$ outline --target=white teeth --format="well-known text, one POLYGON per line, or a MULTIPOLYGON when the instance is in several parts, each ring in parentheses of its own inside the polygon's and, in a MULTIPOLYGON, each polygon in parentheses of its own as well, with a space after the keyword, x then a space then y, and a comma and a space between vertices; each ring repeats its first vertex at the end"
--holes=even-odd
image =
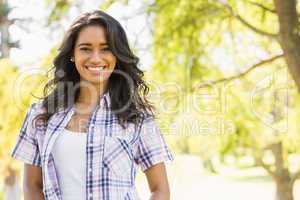
POLYGON ((103 66, 99 66, 101 67, 87 67, 88 70, 93 71, 99 71, 104 69, 106 67, 103 66))

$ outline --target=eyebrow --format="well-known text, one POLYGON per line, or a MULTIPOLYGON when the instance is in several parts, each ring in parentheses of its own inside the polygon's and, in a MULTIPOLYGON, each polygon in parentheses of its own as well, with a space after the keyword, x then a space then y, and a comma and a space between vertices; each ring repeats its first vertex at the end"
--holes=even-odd
MULTIPOLYGON (((91 43, 81 43, 77 45, 77 47, 84 46, 92 46, 91 43)), ((100 43, 100 46, 105 46, 109 44, 106 43, 100 43)))

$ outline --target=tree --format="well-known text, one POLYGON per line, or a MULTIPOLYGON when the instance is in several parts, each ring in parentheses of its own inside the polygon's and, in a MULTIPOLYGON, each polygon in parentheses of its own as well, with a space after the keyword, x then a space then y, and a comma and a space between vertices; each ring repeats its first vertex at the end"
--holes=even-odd
MULTIPOLYGON (((0 59, 0 72, 1 76, 0 87, 0 112, 3 113, 0 117, 0 172, 4 179, 4 187, 8 193, 8 191, 13 192, 17 190, 20 191, 19 176, 20 166, 12 159, 10 154, 12 149, 16 142, 17 137, 19 134, 21 124, 25 116, 27 109, 35 98, 34 96, 40 96, 42 89, 42 84, 45 80, 45 77, 42 73, 38 74, 28 73, 28 71, 20 71, 18 66, 14 65, 9 59, 0 59)), ((13 196, 9 197, 13 199, 13 196)))
POLYGON ((12 8, 10 8, 8 2, 5 0, 1 0, 0 3, 0 33, 1 37, 0 50, 1 55, 0 58, 5 58, 9 57, 10 49, 13 48, 19 47, 19 46, 18 42, 13 42, 10 40, 9 27, 14 23, 16 19, 9 19, 9 15, 12 10, 12 8))
POLYGON ((293 78, 294 79, 299 92, 300 92, 300 45, 299 25, 298 14, 296 8, 297 3, 296 0, 284 1, 286 0, 274 0, 275 9, 278 16, 279 24, 280 25, 279 32, 279 42, 281 46, 284 53, 287 65, 293 78))
POLYGON ((13 80, 15 80, 17 76, 17 67, 13 65, 10 61, 6 59, 2 59, 0 62, 0 73, 3 77, 1 78, 0 95, 1 102, 0 100, 1 109, 0 107, 1 112, 6 114, 1 115, 0 132, 0 137, 2 138, 0 141, 0 156, 1 160, 0 165, 0 170, 1 174, 4 178, 4 184, 5 192, 13 191, 15 187, 20 187, 17 179, 18 175, 17 176, 17 171, 19 171, 12 161, 9 154, 13 142, 16 138, 16 132, 20 125, 20 112, 17 106, 12 104, 13 98, 11 91, 13 91, 13 80))
MULTIPOLYGON (((220 137, 219 154, 227 154, 234 153, 238 147, 249 150, 254 159, 272 176, 277 186, 277 200, 293 200, 292 190, 294 183, 299 176, 299 171, 292 172, 287 158, 292 154, 298 153, 299 149, 292 145, 297 140, 296 129, 288 130, 287 138, 279 135, 274 135, 274 130, 267 128, 263 120, 258 121, 255 115, 248 109, 250 96, 234 95, 234 92, 239 92, 256 87, 256 81, 260 81, 261 75, 268 76, 264 72, 272 73, 278 66, 287 68, 295 82, 296 87, 300 92, 299 41, 299 25, 296 0, 255 0, 251 1, 247 0, 236 1, 230 0, 211 1, 207 0, 185 1, 158 0, 149 2, 145 12, 154 14, 153 25, 153 53, 155 61, 153 68, 153 76, 159 84, 172 83, 179 86, 180 90, 162 92, 162 97, 175 96, 182 96, 187 97, 197 93, 199 89, 210 87, 214 89, 222 83, 226 85, 231 80, 241 81, 241 86, 226 91, 232 91, 230 101, 234 106, 226 116, 233 117, 236 129, 234 133, 220 137), (266 154, 271 153, 275 162, 265 162, 266 154), (229 64, 231 70, 236 73, 229 73, 229 64), (226 59, 220 61, 223 55, 226 59), (227 62, 227 68, 222 67, 227 62), (220 49, 227 49, 223 53, 220 49), (221 56, 220 60, 214 57, 221 56)), ((267 113, 272 116, 272 126, 284 123, 284 119, 278 113, 284 112, 285 106, 274 105, 269 108, 267 113)), ((167 120, 166 124, 172 124, 183 112, 176 110, 163 117, 167 120)), ((68 1, 55 1, 53 8, 58 9, 57 5, 65 11, 72 4, 68 1)), ((265 109, 263 100, 256 100, 259 109, 265 109)), ((172 109, 180 105, 167 101, 166 105, 172 109)), ((273 90, 272 94, 276 100, 277 92, 273 90)), ((293 106, 293 113, 300 113, 293 106)), ((189 151, 190 145, 182 145, 189 151)), ((117 1, 107 1, 109 5, 117 1)), ((293 93, 294 97, 298 99, 297 95, 293 93)))
MULTIPOLYGON (((286 1, 237 1, 181 1, 175 4, 167 0, 156 1, 154 10, 156 14, 154 24, 156 31, 154 37, 154 56, 156 60, 154 68, 159 78, 165 81, 172 80, 182 86, 188 82, 193 92, 205 87, 220 88, 215 85, 222 83, 226 85, 229 81, 241 79, 245 88, 234 87, 233 91, 242 93, 245 89, 256 87, 256 81, 260 81, 259 70, 269 70, 260 67, 268 67, 271 75, 276 70, 276 65, 285 66, 281 59, 285 58, 289 71, 299 89, 298 80, 300 76, 298 63, 296 60, 300 58, 297 54, 297 42, 298 32, 296 28, 298 22, 297 18, 295 23, 296 4, 286 1), (237 59, 236 63, 250 66, 233 75, 222 77, 222 73, 226 73, 225 69, 220 72, 216 68, 215 61, 211 56, 220 47, 227 48, 227 53, 237 59), (265 55, 263 59, 258 59, 254 52, 245 53, 250 46, 257 51, 262 51, 265 55), (175 78, 177 74, 186 77, 187 81, 175 78), (248 78, 251 74, 255 73, 256 77, 248 78), (281 32, 276 33, 277 26, 281 32), (276 10, 271 8, 276 4, 276 10), (287 14, 291 8, 291 13, 287 14), (235 52, 230 54, 230 50, 235 52), (244 49, 239 48, 242 45, 244 49)), ((257 121, 256 116, 248 110, 250 95, 245 99, 236 94, 229 102, 237 108, 229 108, 230 112, 224 115, 233 117, 236 128, 235 133, 220 136, 221 140, 219 148, 221 154, 233 153, 239 148, 249 149, 253 157, 273 178, 277 187, 277 200, 293 200, 293 184, 299 177, 299 170, 291 171, 292 166, 288 164, 287 158, 298 152, 297 148, 290 146, 297 137, 295 130, 288 130, 287 138, 267 128, 264 121, 257 121), (265 154, 270 151, 275 162, 264 163, 265 154), (251 124, 252 128, 248 128, 246 124, 251 124), (255 128, 253 133, 253 127, 261 127, 255 128)), ((278 111, 286 109, 284 105, 280 107, 274 105, 269 112, 273 117, 272 125, 284 123, 284 118, 278 116, 278 111)), ((192 91, 186 88, 187 96, 192 91)))

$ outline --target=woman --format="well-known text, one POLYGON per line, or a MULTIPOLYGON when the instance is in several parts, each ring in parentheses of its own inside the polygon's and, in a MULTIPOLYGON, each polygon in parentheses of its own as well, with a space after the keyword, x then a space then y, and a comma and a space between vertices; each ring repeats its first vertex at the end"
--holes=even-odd
POLYGON ((144 73, 137 67, 138 59, 130 50, 125 32, 118 21, 102 11, 93 11, 82 15, 73 23, 67 32, 54 60, 54 78, 45 86, 45 98, 31 106, 26 116, 16 145, 11 156, 25 162, 24 177, 24 193, 25 199, 68 200, 84 199, 93 200, 120 200, 139 199, 135 186, 135 178, 137 166, 141 167, 147 178, 152 200, 165 200, 170 199, 168 182, 164 162, 172 160, 172 156, 154 120, 153 109, 144 96, 148 93, 148 88, 142 79, 144 73))

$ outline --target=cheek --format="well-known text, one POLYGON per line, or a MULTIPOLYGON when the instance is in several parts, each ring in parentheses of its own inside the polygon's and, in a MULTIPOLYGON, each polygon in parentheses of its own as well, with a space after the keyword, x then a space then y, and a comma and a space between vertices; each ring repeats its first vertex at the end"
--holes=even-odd
POLYGON ((76 61, 75 59, 75 66, 78 72, 82 71, 81 61, 77 59, 76 61))
POLYGON ((86 60, 85 56, 79 55, 81 56, 76 56, 75 54, 75 65, 77 69, 78 70, 82 70, 83 66, 86 61, 86 60))
POLYGON ((87 59, 85 58, 88 57, 82 54, 78 54, 76 55, 75 53, 75 62, 80 63, 85 62, 83 61, 87 59))
POLYGON ((111 55, 108 57, 110 65, 113 67, 115 67, 116 63, 116 57, 113 55, 111 55))

